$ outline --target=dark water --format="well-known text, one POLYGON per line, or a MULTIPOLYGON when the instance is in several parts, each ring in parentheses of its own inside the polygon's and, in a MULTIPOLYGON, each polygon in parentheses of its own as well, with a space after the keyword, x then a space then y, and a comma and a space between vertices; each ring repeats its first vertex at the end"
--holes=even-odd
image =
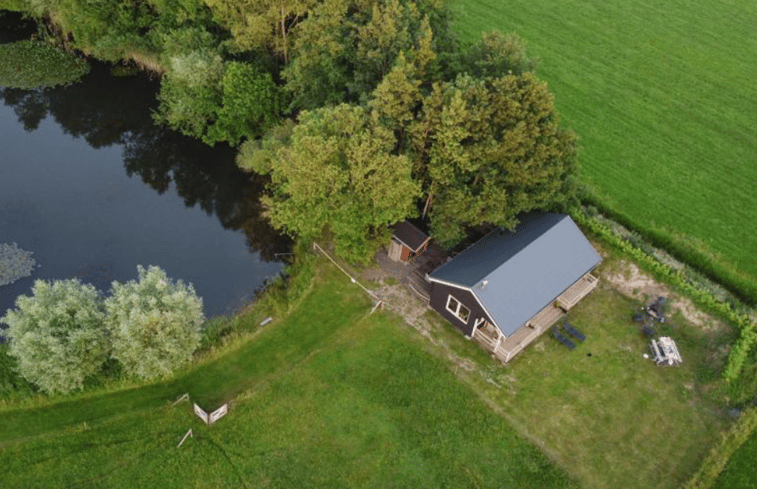
POLYGON ((62 88, 34 92, 0 88, 0 197, 0 243, 18 243, 19 247, 32 252, 40 266, 30 277, 0 288, 0 317, 12 306, 18 294, 28 294, 35 279, 60 279, 78 277, 106 291, 113 280, 123 282, 137 278, 136 264, 161 266, 170 277, 193 283, 204 302, 207 317, 229 313, 249 299, 256 288, 283 268, 275 254, 289 251, 290 242, 272 229, 262 217, 258 197, 265 183, 235 169, 233 150, 226 146, 211 147, 153 124, 149 115, 155 107, 156 82, 144 77, 114 78, 106 66, 96 66, 82 83, 62 88))

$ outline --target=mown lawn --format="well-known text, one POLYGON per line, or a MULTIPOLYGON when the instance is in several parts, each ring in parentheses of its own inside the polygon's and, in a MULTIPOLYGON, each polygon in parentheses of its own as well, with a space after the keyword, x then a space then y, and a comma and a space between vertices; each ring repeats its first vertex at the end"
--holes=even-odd
POLYGON ((574 483, 538 449, 518 435, 508 422, 493 412, 470 388, 456 378, 446 363, 425 351, 425 343, 398 318, 382 313, 367 316, 372 306, 363 293, 331 266, 324 266, 312 291, 307 294, 289 318, 262 331, 255 339, 170 383, 88 399, 79 399, 38 409, 4 412, 0 429, 0 457, 4 487, 383 487, 575 487, 574 483), (186 402, 171 408, 169 400, 185 390, 209 409, 230 398, 236 399, 228 416, 210 428, 201 424, 186 402), (195 433, 180 449, 175 446, 190 427, 195 433))
POLYGON ((754 159, 757 154, 757 65, 757 3, 751 0, 650 2, 645 0, 574 1, 526 0, 457 0, 458 28, 466 39, 474 39, 483 31, 515 32, 526 41, 528 53, 541 59, 538 75, 549 83, 564 121, 580 138, 583 179, 604 203, 646 228, 668 234, 695 249, 713 253, 754 280, 757 269, 753 251, 757 248, 757 166, 754 159))
MULTIPOLYGON (((680 368, 657 367, 642 355, 649 352, 647 341, 630 318, 641 304, 624 297, 600 280, 600 286, 569 313, 569 321, 588 337, 572 352, 546 333, 508 365, 501 365, 491 359, 472 342, 463 347, 458 344, 458 353, 475 361, 478 373, 466 375, 467 380, 516 427, 551 455, 582 487, 616 489, 677 488, 692 476, 728 422, 718 371, 722 357, 716 349, 727 340, 727 333, 706 332, 674 314, 664 326, 657 326, 659 335, 670 335, 675 339, 685 362, 680 368)), ((441 334, 450 344, 457 333, 439 319, 441 334)))

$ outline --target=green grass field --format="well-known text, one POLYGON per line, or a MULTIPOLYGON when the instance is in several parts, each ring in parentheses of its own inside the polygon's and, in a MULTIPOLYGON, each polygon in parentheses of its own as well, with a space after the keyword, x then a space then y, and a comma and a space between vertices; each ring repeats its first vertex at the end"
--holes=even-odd
POLYGON ((648 230, 665 233, 686 247, 712 255, 724 265, 745 273, 752 284, 757 274, 757 190, 757 83, 757 3, 750 0, 649 2, 644 0, 610 0, 606 2, 530 0, 458 0, 452 4, 458 14, 457 26, 464 38, 472 40, 488 29, 517 34, 525 40, 528 53, 540 59, 539 76, 550 84, 565 124, 579 135, 584 180, 602 203, 648 230))
POLYGON ((569 313, 570 322, 587 335, 587 340, 572 352, 545 334, 507 366, 498 365, 470 343, 470 356, 484 372, 482 378, 471 376, 470 381, 510 422, 551 455, 584 488, 678 488, 695 472, 727 423, 722 392, 723 384, 718 375, 717 347, 728 341, 727 333, 712 334, 693 326, 678 315, 657 331, 674 336, 685 363, 679 368, 658 367, 641 355, 649 352, 647 342, 629 318, 638 305, 601 283, 599 288, 569 313))
POLYGON ((566 474, 494 412, 451 372, 445 363, 424 350, 424 343, 398 318, 380 313, 368 316, 372 306, 366 295, 331 266, 323 268, 315 286, 283 322, 269 325, 252 338, 168 383, 26 409, 6 410, 0 418, 0 463, 3 467, 3 487, 327 487, 522 487, 545 488, 575 487, 566 474), (204 426, 192 413, 188 402, 171 407, 170 401, 185 390, 207 410, 226 400, 236 399, 228 416, 211 427, 204 426), (180 449, 175 446, 190 427, 195 433, 180 449))
MULTIPOLYGON (((675 314, 659 332, 675 335, 685 363, 678 369, 656 367, 642 357, 648 346, 629 316, 640 306, 603 284, 570 313, 571 322, 588 334, 587 341, 571 352, 545 334, 509 365, 501 365, 433 313, 428 313, 437 343, 422 338, 399 318, 386 313, 368 314, 372 306, 366 295, 331 265, 321 265, 313 286, 285 317, 230 345, 168 382, 112 392, 86 393, 45 404, 33 399, 26 408, 7 407, 0 411, 0 455, 4 486, 16 487, 252 487, 530 487, 655 488, 674 488, 691 476, 727 422, 718 370, 718 347, 728 340, 727 334, 702 331, 675 314), (234 399, 229 416, 206 428, 191 412, 188 402, 171 407, 171 401, 186 392, 207 411, 234 399), (179 450, 175 446, 190 427, 195 433, 179 450), (450 363, 446 343, 462 361, 450 363)), ((608 257, 603 267, 617 266, 608 257)))

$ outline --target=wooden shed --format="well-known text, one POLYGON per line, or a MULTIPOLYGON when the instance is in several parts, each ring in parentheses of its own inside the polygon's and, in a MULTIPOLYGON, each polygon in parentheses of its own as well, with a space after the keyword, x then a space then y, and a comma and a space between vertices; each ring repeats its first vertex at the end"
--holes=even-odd
POLYGON ((389 249, 388 254, 391 259, 395 261, 407 261, 418 254, 426 250, 430 237, 424 233, 407 220, 399 224, 395 229, 389 249))

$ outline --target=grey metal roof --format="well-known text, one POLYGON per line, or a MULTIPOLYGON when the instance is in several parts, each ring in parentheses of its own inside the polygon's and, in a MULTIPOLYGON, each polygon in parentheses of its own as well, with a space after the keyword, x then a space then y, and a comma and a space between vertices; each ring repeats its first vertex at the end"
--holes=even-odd
POLYGON ((546 213, 532 213, 525 216, 513 232, 496 229, 448 262, 429 274, 429 279, 447 283, 470 289, 488 311, 497 325, 505 335, 509 336, 591 269, 601 262, 601 258, 586 239, 572 220, 566 215, 546 213))

